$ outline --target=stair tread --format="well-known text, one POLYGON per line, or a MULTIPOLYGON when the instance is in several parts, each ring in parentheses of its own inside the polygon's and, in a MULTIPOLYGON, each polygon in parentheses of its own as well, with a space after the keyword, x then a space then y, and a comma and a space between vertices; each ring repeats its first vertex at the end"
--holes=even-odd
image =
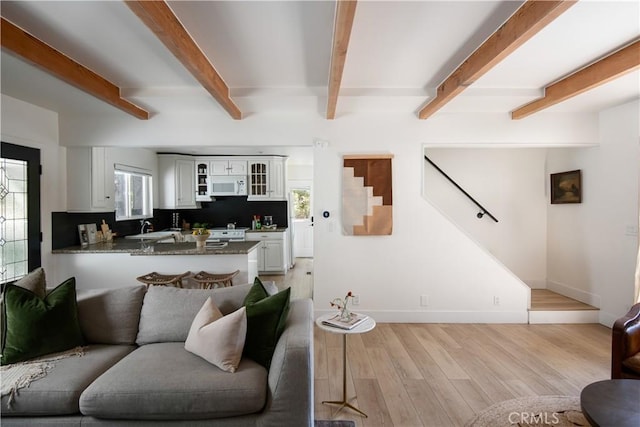
POLYGON ((531 307, 530 311, 569 311, 592 310, 598 311, 598 308, 581 302, 576 300, 556 293, 546 289, 531 289, 531 307))

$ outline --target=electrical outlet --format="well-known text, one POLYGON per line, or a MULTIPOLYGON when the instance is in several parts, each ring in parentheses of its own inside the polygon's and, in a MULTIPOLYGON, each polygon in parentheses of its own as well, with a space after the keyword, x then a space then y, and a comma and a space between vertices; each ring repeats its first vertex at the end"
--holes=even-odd
POLYGON ((500 305, 500 300, 498 296, 494 296, 493 299, 493 305, 498 306, 500 305))
POLYGON ((353 295, 352 298, 352 304, 355 306, 360 304, 359 297, 359 295, 353 295))
POLYGON ((428 306, 429 304, 429 295, 421 295, 420 298, 420 305, 424 307, 428 306))

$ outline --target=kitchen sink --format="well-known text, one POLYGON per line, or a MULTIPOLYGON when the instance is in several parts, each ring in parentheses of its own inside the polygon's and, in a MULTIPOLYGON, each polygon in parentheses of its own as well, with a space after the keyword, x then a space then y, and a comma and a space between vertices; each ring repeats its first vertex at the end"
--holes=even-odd
POLYGON ((180 232, 174 231, 156 231, 154 232, 144 233, 133 235, 124 236, 127 239, 137 239, 147 241, 153 240, 157 243, 173 243, 177 241, 182 241, 182 236, 180 232))

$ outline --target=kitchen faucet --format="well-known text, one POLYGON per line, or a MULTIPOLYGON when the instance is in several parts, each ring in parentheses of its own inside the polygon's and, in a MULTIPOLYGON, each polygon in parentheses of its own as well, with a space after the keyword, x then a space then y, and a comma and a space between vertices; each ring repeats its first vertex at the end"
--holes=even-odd
POLYGON ((140 221, 141 227, 140 234, 144 234, 147 227, 153 225, 147 220, 143 220, 145 219, 141 220, 140 221))

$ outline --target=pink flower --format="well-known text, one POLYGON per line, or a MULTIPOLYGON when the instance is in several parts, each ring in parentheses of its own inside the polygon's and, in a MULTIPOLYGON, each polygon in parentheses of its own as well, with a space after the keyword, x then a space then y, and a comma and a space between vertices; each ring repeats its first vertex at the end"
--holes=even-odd
POLYGON ((330 304, 332 307, 336 307, 341 310, 347 309, 346 308, 349 298, 353 298, 353 294, 352 291, 348 291, 348 292, 344 298, 345 299, 335 298, 332 302, 331 300, 330 304))

